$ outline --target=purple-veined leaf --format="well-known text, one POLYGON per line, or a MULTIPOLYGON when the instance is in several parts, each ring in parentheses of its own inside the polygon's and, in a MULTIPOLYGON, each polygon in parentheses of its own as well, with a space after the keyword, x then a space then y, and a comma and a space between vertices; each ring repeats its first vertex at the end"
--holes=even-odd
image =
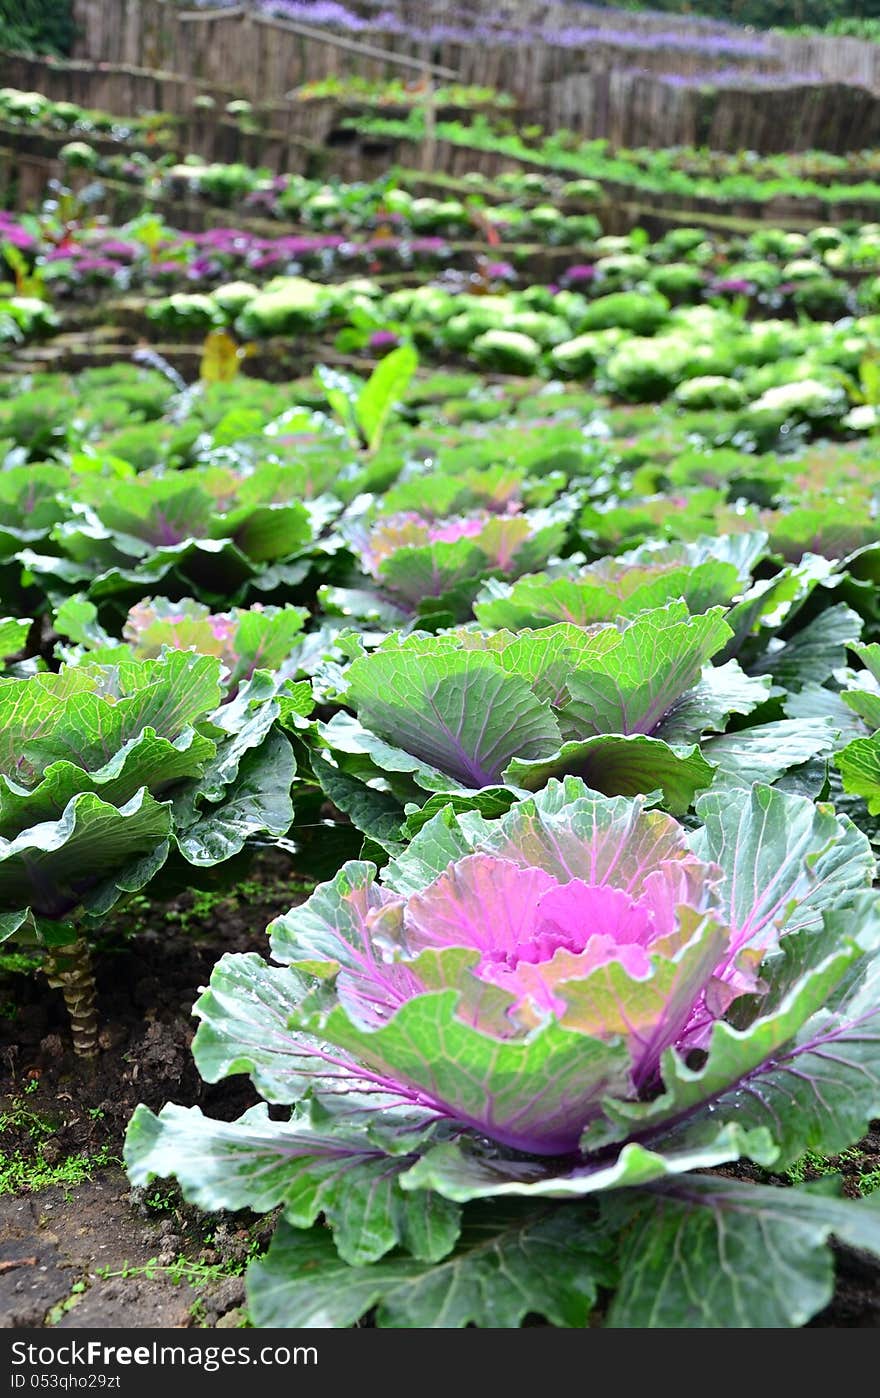
POLYGON ((500 669, 490 654, 476 651, 430 655, 413 654, 404 645, 396 650, 384 650, 353 664, 348 671, 346 697, 366 727, 469 788, 495 784, 512 757, 533 758, 549 755, 558 744, 559 731, 552 713, 534 696, 525 680, 500 669))
MULTIPOLYGON (((313 1102, 298 1107, 289 1122, 271 1122, 264 1104, 253 1108, 235 1122, 216 1122, 204 1117, 199 1109, 167 1105, 157 1117, 144 1106, 138 1106, 127 1131, 125 1157, 132 1182, 145 1185, 155 1178, 175 1174, 186 1200, 205 1210, 250 1208, 264 1213, 281 1204, 284 1217, 298 1229, 308 1229, 322 1213, 332 1230, 339 1256, 354 1267, 373 1262, 399 1245, 424 1262, 438 1262, 453 1249, 459 1233, 459 1208, 453 1203, 429 1192, 403 1194, 398 1185, 399 1174, 410 1166, 414 1157, 403 1153, 396 1161, 368 1135, 369 1117, 361 1110, 342 1117, 313 1102)), ((431 1126, 418 1133, 423 1140, 431 1137, 431 1126)))
POLYGON ((606 1224, 621 1231, 621 1280, 607 1321, 613 1328, 778 1328, 802 1325, 831 1300, 834 1287, 833 1259, 827 1244, 830 1237, 880 1255, 880 1201, 877 1197, 857 1202, 830 1197, 831 1180, 806 1188, 775 1188, 714 1176, 686 1176, 654 1190, 617 1195, 603 1209, 606 1224))
POLYGON ((488 581, 473 608, 482 626, 515 630, 567 622, 583 627, 627 617, 682 599, 693 614, 730 601, 739 589, 739 575, 734 564, 711 560, 694 566, 684 563, 674 566, 625 564, 613 558, 588 566, 572 577, 554 577, 544 574, 527 575, 513 582, 488 581))
POLYGON ((836 744, 837 730, 832 722, 825 718, 778 720, 710 738, 702 746, 702 754, 718 771, 712 785, 715 792, 731 788, 747 788, 757 782, 770 784, 787 771, 812 760, 830 757, 836 744))
POLYGON ((23 680, 0 680, 0 771, 21 786, 34 786, 49 764, 64 761, 91 772, 116 759, 126 744, 148 730, 173 741, 190 725, 204 719, 220 701, 219 666, 215 658, 182 652, 151 663, 124 661, 112 667, 92 666, 68 667, 58 674, 38 674, 23 680))
POLYGON ((635 796, 660 791, 664 805, 673 813, 682 814, 689 809, 698 791, 710 785, 715 773, 697 747, 675 748, 660 739, 639 734, 630 735, 610 734, 565 743, 549 759, 526 761, 516 758, 505 768, 504 779, 527 791, 541 788, 550 779, 570 774, 579 777, 592 789, 607 795, 635 796))
POLYGON ((457 1249, 439 1264, 428 1265, 404 1256, 390 1256, 368 1267, 353 1268, 342 1263, 325 1231, 313 1229, 306 1234, 281 1224, 265 1259, 251 1265, 248 1276, 248 1307, 258 1325, 337 1329, 352 1324, 374 1307, 379 1328, 460 1328, 470 1325, 492 1328, 516 1328, 529 1313, 544 1315, 552 1325, 581 1329, 586 1323, 600 1285, 612 1276, 608 1243, 581 1207, 549 1213, 544 1209, 526 1208, 514 1204, 477 1209, 466 1217, 457 1249))
POLYGON ((696 809, 703 826, 691 838, 692 849, 701 860, 718 864, 724 872, 722 887, 722 913, 733 931, 735 946, 746 945, 766 951, 776 946, 780 933, 820 924, 823 911, 841 905, 871 883, 876 867, 869 843, 846 816, 838 818, 827 804, 815 805, 804 797, 787 795, 760 784, 733 800, 729 794, 709 792, 698 800, 696 809))
POLYGON ((156 802, 144 788, 119 809, 90 792, 73 797, 58 819, 30 827, 11 840, 0 839, 0 903, 6 909, 30 909, 36 921, 100 919, 125 892, 139 891, 161 867, 168 855, 171 818, 168 804, 156 802))
POLYGON ((582 660, 567 682, 570 701, 561 709, 564 736, 579 739, 603 733, 653 734, 675 703, 699 681, 703 666, 728 641, 730 633, 720 608, 692 617, 683 603, 673 603, 637 618, 619 633, 617 642, 600 656, 582 660))
POLYGON ((797 690, 810 683, 825 684, 835 670, 845 666, 847 646, 858 640, 862 629, 862 619, 850 608, 841 603, 824 610, 814 619, 783 642, 776 640, 764 655, 750 666, 752 673, 769 674, 778 683, 790 690, 797 690))

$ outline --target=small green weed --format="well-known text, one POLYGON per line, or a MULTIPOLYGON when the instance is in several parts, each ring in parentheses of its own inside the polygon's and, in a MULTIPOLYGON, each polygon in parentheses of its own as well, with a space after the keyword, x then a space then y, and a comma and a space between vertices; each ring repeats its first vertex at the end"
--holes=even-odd
POLYGON ((28 974, 38 969, 43 961, 42 953, 28 952, 29 951, 13 952, 8 951, 0 954, 0 974, 28 974))
POLYGON ((10 1099, 9 1106, 0 1113, 0 1132, 13 1131, 24 1133, 36 1144, 53 1133, 56 1128, 53 1122, 33 1111, 24 1101, 24 1097, 31 1095, 39 1086, 39 1081, 35 1079, 25 1084, 21 1094, 10 1099))
POLYGON ((305 897, 315 890, 316 882, 297 875, 271 881, 248 878, 232 886, 219 889, 191 889, 186 900, 186 906, 170 906, 162 900, 154 901, 141 894, 130 896, 112 918, 112 933, 96 938, 96 946, 106 951, 118 950, 118 936, 123 933, 126 939, 146 931, 159 922, 170 924, 183 933, 195 931, 216 921, 223 912, 237 911, 243 906, 264 905, 280 888, 294 899, 299 895, 305 897))
MULTIPOLYGON (((785 1173, 785 1178, 791 1183, 797 1185, 809 1180, 840 1173, 842 1167, 858 1164, 862 1158, 862 1153, 856 1146, 845 1150, 835 1157, 827 1158, 814 1151, 808 1151, 795 1162, 785 1173)), ((856 1184, 860 1194, 865 1197, 880 1188, 880 1168, 869 1171, 860 1171, 856 1179, 856 1184)))
POLYGON ((191 900, 189 906, 182 908, 170 908, 164 912, 165 921, 176 923, 181 931, 187 932, 194 924, 206 922, 214 915, 220 906, 234 904, 234 894, 227 890, 193 890, 190 896, 191 900))
POLYGON ((69 1311, 79 1304, 87 1290, 87 1285, 85 1281, 76 1281, 71 1287, 69 1295, 51 1308, 46 1318, 46 1325, 51 1326, 57 1325, 69 1311))
POLYGON ((859 1191, 863 1196, 867 1196, 880 1189, 880 1167, 869 1172, 861 1174, 858 1180, 859 1191))
POLYGON ((0 1196, 34 1193, 56 1186, 64 1187, 68 1203, 73 1188, 92 1179, 94 1172, 98 1169, 121 1163, 111 1152, 110 1147, 105 1145, 94 1154, 77 1153, 58 1163, 49 1163, 38 1146, 35 1157, 27 1159, 19 1152, 12 1154, 0 1154, 0 1196))
POLYGON ((104 1280, 120 1278, 126 1280, 138 1277, 151 1281, 164 1276, 175 1285, 187 1284, 197 1289, 244 1273, 248 1264, 260 1251, 260 1244, 253 1239, 244 1257, 209 1263, 179 1255, 173 1262, 166 1264, 160 1263, 157 1257, 148 1259, 146 1263, 138 1265, 123 1263, 122 1267, 116 1270, 106 1267, 96 1269, 95 1275, 104 1280))
POLYGON ((156 1213, 177 1213, 180 1195, 175 1186, 167 1187, 156 1186, 150 1195, 145 1198, 144 1202, 147 1208, 156 1213))

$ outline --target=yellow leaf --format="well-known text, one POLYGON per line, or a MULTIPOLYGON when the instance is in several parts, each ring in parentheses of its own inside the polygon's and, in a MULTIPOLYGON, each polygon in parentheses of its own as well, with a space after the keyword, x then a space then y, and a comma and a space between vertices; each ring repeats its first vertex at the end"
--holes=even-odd
POLYGON ((220 330, 210 332, 205 338, 200 368, 200 379, 206 383, 227 382, 235 378, 239 370, 240 352, 235 340, 225 331, 220 330))

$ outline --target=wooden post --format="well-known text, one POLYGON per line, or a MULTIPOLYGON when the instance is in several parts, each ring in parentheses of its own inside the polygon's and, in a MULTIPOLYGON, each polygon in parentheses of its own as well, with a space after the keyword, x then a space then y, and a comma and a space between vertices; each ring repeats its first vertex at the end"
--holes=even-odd
POLYGON ((424 120, 424 136, 421 168, 428 173, 433 172, 436 158, 436 92, 433 75, 430 65, 426 63, 423 70, 425 87, 423 104, 424 120))

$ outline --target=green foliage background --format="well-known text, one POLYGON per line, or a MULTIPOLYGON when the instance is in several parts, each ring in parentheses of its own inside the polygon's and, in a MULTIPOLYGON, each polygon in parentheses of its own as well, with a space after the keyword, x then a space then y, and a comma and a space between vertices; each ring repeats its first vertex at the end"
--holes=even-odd
POLYGON ((75 32, 71 0, 0 0, 0 48, 37 52, 47 52, 65 55, 71 53, 75 32))
POLYGON ((791 28, 805 26, 820 28, 828 27, 832 32, 859 32, 859 21, 880 18, 880 0, 769 0, 650 0, 650 4, 638 0, 615 0, 607 7, 634 10, 648 10, 678 15, 693 15, 741 25, 750 25, 763 29, 776 27, 791 28))

